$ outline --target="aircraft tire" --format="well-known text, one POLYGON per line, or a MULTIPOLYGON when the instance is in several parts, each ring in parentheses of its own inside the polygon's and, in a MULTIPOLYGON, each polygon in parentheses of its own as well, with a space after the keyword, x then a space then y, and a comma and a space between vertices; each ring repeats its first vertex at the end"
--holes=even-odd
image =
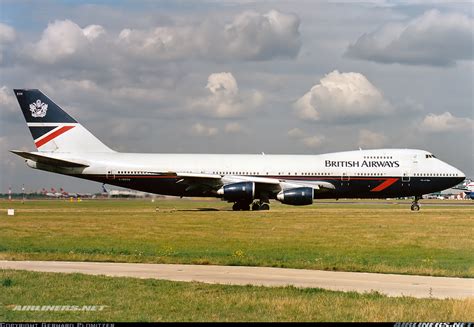
POLYGON ((250 209, 250 204, 248 203, 239 202, 235 202, 232 208, 233 211, 249 211, 250 209))

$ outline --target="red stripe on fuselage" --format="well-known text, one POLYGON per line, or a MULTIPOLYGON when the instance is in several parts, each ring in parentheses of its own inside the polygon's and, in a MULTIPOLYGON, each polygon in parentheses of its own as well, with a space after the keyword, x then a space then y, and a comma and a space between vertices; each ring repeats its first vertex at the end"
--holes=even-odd
POLYGON ((75 127, 76 126, 64 126, 62 127, 43 138, 35 142, 36 147, 38 148, 57 137, 62 134, 75 127))
POLYGON ((399 178, 388 178, 382 183, 370 191, 373 192, 378 192, 383 190, 395 183, 398 179, 399 178))

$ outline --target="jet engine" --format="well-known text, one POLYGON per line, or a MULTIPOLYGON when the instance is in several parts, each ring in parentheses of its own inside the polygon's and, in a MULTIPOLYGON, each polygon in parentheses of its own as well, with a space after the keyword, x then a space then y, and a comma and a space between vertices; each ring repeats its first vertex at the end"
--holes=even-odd
POLYGON ((314 192, 313 188, 309 187, 302 187, 298 188, 289 189, 281 191, 277 195, 277 199, 284 204, 295 205, 309 205, 313 203, 314 192))
POLYGON ((226 200, 230 202, 245 201, 251 202, 254 198, 255 194, 255 182, 240 182, 236 183, 225 185, 217 191, 217 194, 222 196, 226 200))

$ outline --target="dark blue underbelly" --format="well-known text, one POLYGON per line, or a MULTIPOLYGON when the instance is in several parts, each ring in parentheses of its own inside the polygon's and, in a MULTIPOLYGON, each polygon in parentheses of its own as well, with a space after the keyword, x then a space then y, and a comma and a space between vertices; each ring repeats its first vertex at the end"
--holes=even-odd
MULTIPOLYGON (((336 177, 294 176, 263 176, 287 181, 312 182, 322 181, 331 183, 335 186, 335 190, 319 193, 315 192, 315 198, 379 198, 412 196, 426 194, 440 191, 451 187, 460 183, 465 178, 457 177, 414 177, 403 179, 400 177, 374 177, 346 176, 342 180, 340 176, 336 177)), ((104 175, 74 175, 77 177, 91 180, 103 183, 151 193, 165 195, 202 197, 213 196, 213 192, 205 187, 190 188, 188 183, 176 183, 181 179, 176 177, 150 176, 143 175, 111 178, 104 175)), ((276 194, 269 194, 270 198, 275 198, 276 194)), ((260 194, 256 194, 257 199, 260 194)))

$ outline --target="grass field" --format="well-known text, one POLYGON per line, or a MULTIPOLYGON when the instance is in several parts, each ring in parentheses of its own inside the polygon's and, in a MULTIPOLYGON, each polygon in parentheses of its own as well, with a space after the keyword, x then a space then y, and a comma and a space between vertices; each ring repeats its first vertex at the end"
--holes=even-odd
POLYGON ((474 321, 474 299, 455 300, 418 299, 406 297, 391 298, 375 293, 361 294, 336 292, 317 289, 277 288, 246 286, 231 286, 135 279, 131 278, 117 278, 76 274, 62 274, 27 272, 0 270, 0 321, 474 321), (102 305, 107 306, 101 311, 79 312, 46 312, 13 311, 15 305, 102 305))
POLYGON ((179 263, 289 267, 296 268, 469 277, 474 277, 474 247, 473 228, 474 206, 424 206, 420 212, 410 212, 408 204, 318 204, 308 207, 292 207, 272 203, 272 210, 267 212, 232 212, 228 203, 217 201, 157 200, 154 204, 150 200, 90 201, 76 202, 43 200, 22 202, 0 201, 0 260, 47 260, 179 263), (5 210, 10 207, 17 209, 14 217, 7 216, 5 210))

